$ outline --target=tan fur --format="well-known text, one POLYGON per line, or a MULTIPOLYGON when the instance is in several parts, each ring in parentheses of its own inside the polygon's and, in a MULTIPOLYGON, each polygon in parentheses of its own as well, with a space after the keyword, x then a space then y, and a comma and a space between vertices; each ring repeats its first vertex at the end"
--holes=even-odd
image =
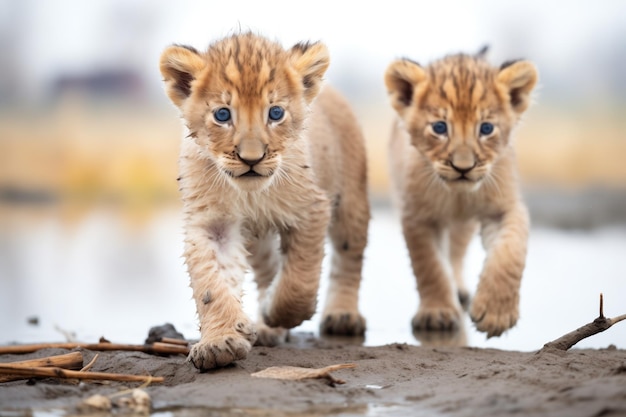
POLYGON ((399 60, 391 64, 386 71, 385 80, 392 104, 398 114, 390 142, 390 165, 396 200, 400 206, 403 229, 421 301, 412 323, 415 330, 438 330, 459 328, 461 318, 461 303, 469 299, 462 277, 462 259, 478 223, 487 254, 476 293, 470 307, 470 315, 478 330, 486 332, 488 337, 497 336, 513 326, 518 320, 519 288, 525 261, 529 220, 526 209, 521 199, 515 169, 514 152, 510 142, 511 129, 528 106, 530 93, 536 82, 537 76, 534 66, 526 61, 505 64, 500 68, 491 67, 484 58, 459 54, 442 59, 425 68, 409 60, 399 60), (480 135, 480 127, 483 122, 493 123, 494 131, 487 135, 480 135), (437 134, 432 125, 438 121, 446 122, 446 134, 437 134))
POLYGON ((168 96, 180 109, 190 134, 182 142, 180 162, 180 182, 185 214, 185 256, 200 322, 201 341, 192 348, 189 359, 200 369, 214 368, 245 357, 254 342, 272 346, 284 338, 287 330, 312 317, 315 311, 325 236, 329 232, 334 247, 330 287, 321 327, 322 332, 345 334, 363 334, 366 325, 358 310, 358 293, 369 218, 366 183, 366 161, 363 137, 346 101, 330 88, 320 86, 329 61, 326 47, 320 43, 299 44, 288 50, 259 36, 248 33, 229 37, 212 44, 204 54, 187 47, 171 46, 162 53, 161 66, 168 96), (248 267, 252 267, 259 290, 261 316, 256 329, 241 309, 241 281, 248 267), (229 108, 232 118, 226 124, 216 120, 214 113, 221 108, 229 108), (286 115, 279 121, 269 120, 271 106, 282 106, 286 115), (253 170, 257 176, 240 176, 253 170))

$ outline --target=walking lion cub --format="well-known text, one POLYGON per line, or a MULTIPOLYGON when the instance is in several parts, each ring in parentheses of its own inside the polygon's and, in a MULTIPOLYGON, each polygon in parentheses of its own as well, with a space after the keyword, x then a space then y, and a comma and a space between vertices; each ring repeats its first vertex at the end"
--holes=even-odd
POLYGON ((521 199, 515 167, 514 152, 510 138, 512 129, 529 104, 531 92, 537 81, 536 68, 528 61, 507 62, 499 68, 491 67, 483 57, 460 54, 446 57, 425 67, 406 59, 395 61, 386 70, 385 81, 392 105, 397 113, 390 144, 390 161, 392 180, 401 212, 402 226, 418 288, 421 304, 411 323, 415 330, 442 330, 459 328, 463 305, 469 301, 469 295, 463 283, 462 264, 467 245, 479 225, 483 245, 487 253, 477 290, 469 308, 470 315, 477 328, 489 337, 498 336, 516 324, 518 319, 519 291, 526 256, 529 221, 527 210, 521 199))
POLYGON ((170 46, 161 55, 160 66, 169 98, 179 109, 190 134, 183 139, 179 164, 179 183, 184 207, 185 257, 200 323, 201 340, 191 348, 189 359, 200 370, 223 366, 246 357, 253 344, 275 345, 285 338, 287 330, 310 318, 315 312, 325 237, 329 232, 333 249, 331 280, 321 325, 321 332, 350 335, 363 334, 366 324, 358 309, 358 293, 369 218, 364 140, 356 121, 345 100, 331 88, 322 86, 322 78, 329 64, 328 50, 322 43, 300 43, 285 51, 279 44, 250 33, 231 36, 215 42, 203 54, 188 46, 170 46), (255 327, 242 309, 242 280, 249 267, 253 270, 259 291, 260 317, 255 327))

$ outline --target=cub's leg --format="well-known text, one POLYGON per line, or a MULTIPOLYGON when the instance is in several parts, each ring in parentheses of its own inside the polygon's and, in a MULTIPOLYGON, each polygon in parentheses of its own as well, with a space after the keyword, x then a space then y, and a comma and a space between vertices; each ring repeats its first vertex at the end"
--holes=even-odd
MULTIPOLYGON (((249 253, 248 261, 253 270, 258 290, 259 307, 265 298, 266 291, 272 281, 277 275, 280 268, 279 243, 278 236, 272 233, 269 233, 252 240, 248 249, 249 253)), ((260 307, 256 324, 257 336, 256 345, 267 346, 275 346, 285 341, 288 333, 287 330, 281 327, 273 328, 264 323, 260 307)))
POLYGON ((476 293, 472 302, 470 310, 470 315, 478 330, 486 332, 488 337, 498 336, 516 324, 519 316, 519 290, 523 271, 525 264, 529 222, 527 210, 520 202, 514 209, 506 213, 500 218, 487 218, 482 221, 482 238, 487 254, 476 293))
POLYGON ((413 329, 417 331, 430 330, 454 330, 460 328, 461 322, 461 308, 454 290, 452 279, 448 274, 447 267, 442 259, 443 231, 440 226, 430 223, 425 223, 415 219, 409 213, 402 218, 403 230, 409 253, 414 274, 416 278, 420 301, 418 311, 412 321, 413 329))
POLYGON ((335 203, 329 231, 333 249, 329 288, 320 326, 321 333, 343 335, 363 335, 366 328, 365 320, 358 310, 358 298, 361 279, 364 250, 367 244, 368 232, 368 226, 370 215, 366 189, 364 185, 348 191, 349 195, 338 195, 335 203))
POLYGON ((240 226, 235 222, 224 220, 210 220, 190 218, 185 228, 186 236, 184 253, 191 280, 191 286, 199 317, 201 338, 199 342, 192 346, 188 359, 200 370, 205 370, 226 365, 236 360, 245 358, 256 338, 254 328, 250 320, 243 311, 241 306, 242 284, 246 267, 246 253, 240 233, 240 226))
POLYGON ((328 200, 322 192, 314 190, 303 190, 303 195, 312 194, 313 199, 301 210, 302 216, 299 222, 281 231, 281 250, 283 257, 280 274, 275 278, 267 289, 261 308, 264 322, 271 327, 293 328, 311 317, 315 312, 322 260, 324 255, 324 243, 326 232, 330 218, 330 205, 328 200))
POLYGON ((458 299, 463 308, 467 309, 469 305, 470 296, 464 281, 463 274, 463 261, 469 244, 477 229, 477 224, 473 221, 456 222, 451 225, 450 230, 450 258, 454 277, 456 284, 458 299))

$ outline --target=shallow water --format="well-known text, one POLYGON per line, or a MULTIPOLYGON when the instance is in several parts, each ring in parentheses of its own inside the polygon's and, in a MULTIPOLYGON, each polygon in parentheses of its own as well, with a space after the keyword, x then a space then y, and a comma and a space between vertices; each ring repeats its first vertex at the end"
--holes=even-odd
POLYGON ((358 417, 368 417, 385 416, 387 417, 412 415, 416 417, 425 416, 438 416, 429 411, 422 413, 407 406, 391 405, 355 405, 353 406, 314 406, 302 412, 291 412, 274 409, 261 409, 239 408, 231 409, 181 408, 157 412, 150 415, 154 417, 226 417, 239 416, 262 417, 323 417, 327 416, 358 417))
MULTIPOLYGON (((302 412, 292 411, 284 411, 276 409, 224 408, 189 407, 164 408, 153 410, 149 416, 154 417, 233 417, 238 416, 261 417, 323 417, 330 416, 353 417, 375 417, 379 416, 392 417, 396 416, 403 417, 410 415, 416 417, 435 417, 440 414, 435 411, 400 405, 355 405, 353 406, 314 406, 302 412)), ((6 417, 61 417, 69 415, 66 410, 57 409, 49 410, 35 410, 24 413, 17 411, 13 414, 8 412, 1 416, 6 417)), ((97 412, 90 414, 79 414, 84 417, 101 417, 117 415, 113 413, 97 412)))
MULTIPOLYGON (((170 322, 189 339, 198 338, 194 307, 182 258, 182 237, 180 217, 177 210, 164 210, 136 222, 109 211, 99 210, 71 222, 48 216, 25 222, 4 222, 0 234, 0 344, 61 341, 69 334, 80 341, 91 342, 102 336, 114 342, 142 343, 150 326, 170 322)), ((610 317, 626 313, 626 226, 584 231, 570 231, 536 228, 531 231, 527 266, 522 284, 520 319, 517 326, 501 337, 488 340, 467 321, 465 334, 451 340, 421 340, 425 344, 452 344, 461 342, 470 346, 530 351, 598 317, 598 294, 604 293, 605 314, 610 317)), ((361 310, 369 323, 364 345, 380 345, 394 342, 420 344, 411 332, 410 321, 417 308, 418 299, 398 221, 388 209, 377 208, 373 212, 361 292, 361 310)), ((601 348, 613 344, 626 349, 626 325, 619 324, 605 332, 580 342, 577 347, 601 348)), ((470 246, 466 262, 466 278, 470 290, 475 289, 484 254, 479 242, 476 238, 470 246)), ((245 285, 245 309, 253 316, 256 311, 255 288, 249 276, 245 285)), ((316 332, 319 318, 317 314, 295 331, 316 332)), ((323 305, 328 269, 325 262, 319 306, 323 305)))

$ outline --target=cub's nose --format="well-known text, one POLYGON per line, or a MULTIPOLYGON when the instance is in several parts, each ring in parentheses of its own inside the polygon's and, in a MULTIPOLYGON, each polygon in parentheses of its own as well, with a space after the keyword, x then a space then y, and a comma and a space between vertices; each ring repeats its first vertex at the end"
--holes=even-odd
POLYGON ((256 141, 245 140, 236 147, 236 154, 239 159, 243 162, 251 167, 259 163, 265 158, 266 154, 267 146, 261 143, 256 141))
POLYGON ((251 167, 257 164, 261 161, 262 161, 265 156, 265 154, 264 154, 257 158, 253 159, 249 157, 245 157, 237 153, 238 158, 243 162, 251 167))
POLYGON ((466 165, 467 166, 458 166, 453 163, 450 164, 453 169, 463 175, 471 171, 476 165, 475 163, 470 166, 466 165))
POLYGON ((452 168, 456 171, 463 175, 471 171, 476 165, 476 160, 471 150, 467 147, 459 147, 451 156, 449 163, 452 168))

